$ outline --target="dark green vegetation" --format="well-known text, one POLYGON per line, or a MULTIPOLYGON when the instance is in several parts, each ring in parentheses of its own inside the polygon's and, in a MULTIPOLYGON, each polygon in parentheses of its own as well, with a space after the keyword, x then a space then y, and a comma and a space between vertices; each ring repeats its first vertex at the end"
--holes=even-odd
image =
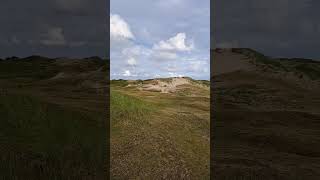
MULTIPOLYGON (((232 49, 233 53, 240 54, 244 56, 236 56, 226 55, 232 57, 240 57, 234 60, 235 65, 248 60, 250 68, 245 68, 231 72, 218 74, 212 77, 213 87, 213 112, 212 117, 213 127, 211 140, 213 144, 213 164, 212 168, 213 176, 217 179, 265 179, 284 180, 299 179, 314 180, 319 179, 320 173, 320 62, 300 59, 273 59, 247 49, 232 49)), ((215 54, 215 63, 220 63, 221 57, 226 58, 223 54, 215 54)))
MULTIPOLYGON (((176 92, 170 93, 161 93, 157 91, 139 90, 140 85, 146 85, 154 83, 154 80, 139 81, 123 81, 116 80, 111 82, 111 170, 111 177, 114 179, 209 179, 209 136, 210 132, 209 113, 210 108, 209 101, 209 87, 194 86, 193 81, 189 84, 179 85, 176 92)), ((170 78, 158 80, 167 83, 171 82, 170 78)))
POLYGON ((105 179, 106 174, 106 137, 107 97, 108 61, 93 57, 86 59, 52 59, 36 56, 20 59, 18 58, 0 61, 0 162, 0 174, 2 178, 9 179, 105 179))
POLYGON ((308 59, 298 58, 274 58, 268 57, 258 52, 251 49, 240 49, 234 48, 231 52, 243 54, 244 55, 251 60, 251 62, 257 66, 258 67, 263 69, 263 71, 266 71, 275 73, 280 72, 293 73, 296 77, 301 78, 305 76, 310 79, 313 80, 320 80, 320 63, 316 61, 308 59))

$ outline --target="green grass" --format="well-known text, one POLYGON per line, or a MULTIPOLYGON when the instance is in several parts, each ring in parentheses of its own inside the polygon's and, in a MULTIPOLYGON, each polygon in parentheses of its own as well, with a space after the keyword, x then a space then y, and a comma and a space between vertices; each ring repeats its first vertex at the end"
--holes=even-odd
POLYGON ((154 106, 153 105, 142 100, 128 95, 123 94, 120 92, 113 90, 111 90, 110 101, 110 108, 112 127, 117 127, 118 123, 122 123, 124 121, 129 121, 135 123, 142 123, 144 119, 145 118, 154 110, 154 106))
POLYGON ((26 79, 27 78, 35 80, 42 80, 50 78, 55 76, 58 72, 75 73, 79 73, 98 70, 100 67, 102 71, 108 72, 109 67, 108 60, 94 60, 82 59, 75 63, 65 64, 59 64, 55 59, 51 59, 40 57, 34 56, 33 58, 31 57, 25 59, 7 60, 0 61, 0 79, 22 78, 26 79))
POLYGON ((277 71, 289 72, 293 72, 297 74, 297 75, 301 77, 306 76, 312 80, 318 80, 320 77, 320 63, 316 61, 308 59, 294 58, 291 59, 287 58, 274 58, 268 57, 258 52, 251 49, 245 48, 236 48, 232 50, 234 51, 233 52, 244 54, 250 58, 254 58, 255 60, 256 61, 252 62, 258 66, 268 67, 270 69, 277 71))
POLYGON ((0 148, 0 175, 6 179, 103 179, 105 163, 105 128, 103 122, 102 116, 50 103, 44 102, 34 97, 21 95, 2 93, 0 96, 0 148))
POLYGON ((54 76, 58 71, 55 66, 53 62, 53 61, 46 60, 40 61, 34 61, 14 60, 9 61, 5 60, 7 61, 0 61, 0 78, 4 79, 15 78, 31 78, 39 80, 49 78, 54 76))
POLYGON ((256 66, 257 65, 265 65, 274 70, 285 71, 283 72, 288 72, 288 70, 286 66, 282 63, 281 62, 281 61, 270 58, 261 54, 258 53, 254 55, 255 59, 256 66))
POLYGON ((310 64, 300 64, 296 66, 295 65, 295 69, 301 72, 306 75, 311 79, 313 80, 317 80, 320 79, 320 66, 318 66, 310 64))
POLYGON ((128 82, 125 80, 119 79, 121 80, 111 80, 110 83, 112 86, 117 86, 124 87, 128 85, 128 82))
POLYGON ((249 48, 235 48, 231 50, 233 51, 233 52, 242 54, 250 58, 252 58, 254 59, 253 63, 258 66, 266 66, 272 70, 285 71, 287 72, 288 70, 286 66, 282 64, 279 60, 276 60, 264 55, 263 54, 249 48))
POLYGON ((191 78, 187 77, 185 78, 195 85, 198 85, 196 84, 205 86, 209 87, 210 85, 210 81, 206 80, 195 80, 191 78))
MULTIPOLYGON (((156 92, 142 91, 132 87, 115 86, 111 83, 111 94, 110 98, 111 102, 110 114, 111 118, 111 176, 115 179, 127 179, 131 178, 154 179, 168 178, 177 179, 209 179, 209 143, 207 139, 209 136, 209 101, 204 102, 198 97, 189 97, 187 94, 192 90, 185 86, 186 91, 176 92, 179 94, 164 94, 156 92)), ((199 90, 195 86, 194 90, 199 90)))

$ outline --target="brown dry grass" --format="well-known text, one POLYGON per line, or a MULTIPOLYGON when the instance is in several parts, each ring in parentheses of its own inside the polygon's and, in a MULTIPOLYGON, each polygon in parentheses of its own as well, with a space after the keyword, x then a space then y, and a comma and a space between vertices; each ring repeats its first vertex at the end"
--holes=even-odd
POLYGON ((164 94, 158 92, 142 91, 135 87, 115 86, 111 86, 112 91, 115 95, 111 95, 111 99, 116 96, 123 96, 128 97, 122 101, 126 101, 127 107, 120 110, 116 104, 111 103, 111 109, 117 109, 126 114, 122 116, 117 116, 117 113, 111 113, 112 126, 111 133, 111 173, 113 179, 135 179, 139 178, 144 179, 209 179, 209 136, 210 132, 209 113, 210 108, 209 103, 209 93, 208 88, 205 92, 200 89, 198 93, 206 96, 200 97, 192 97, 185 94, 178 94, 174 93, 164 94), (134 113, 145 109, 143 116, 134 113), (125 110, 131 109, 130 113, 125 110))

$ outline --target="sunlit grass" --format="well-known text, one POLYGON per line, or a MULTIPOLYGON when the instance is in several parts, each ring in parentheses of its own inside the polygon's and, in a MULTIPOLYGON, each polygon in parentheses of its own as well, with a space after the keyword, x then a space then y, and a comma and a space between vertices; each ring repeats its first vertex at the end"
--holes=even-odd
POLYGON ((151 104, 140 99, 123 94, 114 90, 111 91, 110 101, 111 123, 112 127, 116 126, 117 124, 122 122, 125 121, 129 121, 132 123, 142 123, 147 116, 154 110, 154 106, 151 104))

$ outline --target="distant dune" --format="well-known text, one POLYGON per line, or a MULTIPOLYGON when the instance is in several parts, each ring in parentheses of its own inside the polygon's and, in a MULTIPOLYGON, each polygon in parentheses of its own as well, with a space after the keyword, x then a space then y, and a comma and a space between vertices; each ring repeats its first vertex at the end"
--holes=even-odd
POLYGON ((212 59, 213 63, 212 72, 212 103, 213 110, 211 115, 213 128, 211 135, 211 141, 213 145, 213 164, 212 169, 215 179, 277 179, 281 180, 300 179, 318 179, 320 175, 320 95, 320 62, 304 59, 280 59, 268 57, 251 49, 237 48, 235 49, 218 49, 212 50, 212 59))
POLYGON ((217 49, 213 50, 213 55, 212 59, 213 63, 212 70, 212 76, 230 73, 238 71, 245 72, 257 73, 264 76, 277 79, 281 79, 287 82, 294 83, 309 89, 319 88, 320 78, 320 61, 310 60, 311 59, 288 58, 271 58, 251 49, 245 48, 232 48, 230 49, 217 49))
MULTIPOLYGON (((130 80, 126 81, 128 87, 135 87, 140 90, 148 91, 152 91, 164 93, 174 93, 178 91, 188 87, 191 88, 191 87, 198 88, 204 88, 209 89, 210 82, 205 80, 195 80, 191 78, 187 77, 173 77, 169 78, 159 78, 144 80, 130 80)), ((113 82, 115 82, 114 79, 113 82)))

